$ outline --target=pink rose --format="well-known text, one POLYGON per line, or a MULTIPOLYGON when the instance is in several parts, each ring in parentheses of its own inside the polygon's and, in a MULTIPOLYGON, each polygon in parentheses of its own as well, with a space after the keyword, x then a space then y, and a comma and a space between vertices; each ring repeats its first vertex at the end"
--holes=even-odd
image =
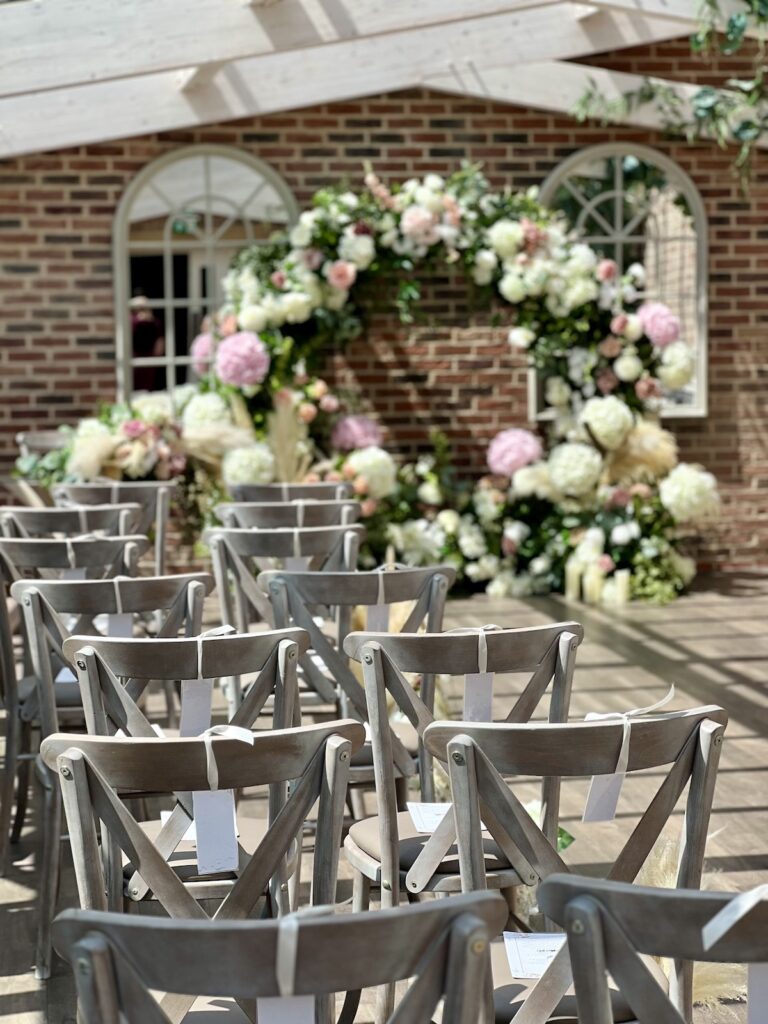
POLYGON ((613 259, 603 259, 598 262, 596 270, 596 275, 599 281, 605 283, 614 279, 617 275, 618 271, 618 267, 616 263, 613 259))
POLYGON ((283 289, 287 279, 284 271, 280 269, 276 269, 270 276, 270 281, 275 288, 283 289))
POLYGON ((318 411, 316 406, 309 402, 301 402, 298 408, 298 414, 299 418, 303 423, 308 424, 312 422, 316 418, 318 411))
POLYGON ((538 438, 529 431, 516 428, 502 431, 494 437, 489 446, 487 456, 487 463, 492 473, 509 478, 519 469, 539 459, 542 454, 542 447, 538 438))
POLYGON ((612 359, 616 357, 621 353, 622 347, 621 342, 615 337, 609 336, 599 343, 598 348, 599 353, 606 358, 612 359))
POLYGON ((609 394, 615 390, 619 382, 618 378, 612 369, 608 368, 603 368, 598 374, 596 380, 596 384, 599 391, 604 395, 609 394))
POLYGON ((208 333, 203 333, 196 336, 192 343, 190 350, 193 369, 198 376, 202 376, 209 372, 214 345, 212 335, 208 333))
POLYGON ((343 417, 335 424, 331 436, 331 445, 338 451, 350 451, 361 448, 381 445, 383 438, 381 428, 372 420, 365 416, 356 414, 343 417))
POLYGON ((357 273, 357 269, 353 263, 342 260, 338 260, 331 263, 326 264, 323 272, 328 282, 331 286, 343 291, 345 291, 352 287, 356 279, 357 273))
POLYGON ((216 350, 216 372, 221 382, 237 387, 252 387, 262 383, 269 370, 270 364, 270 355, 263 341, 256 335, 250 332, 240 332, 223 339, 216 350))
POLYGON ((536 250, 542 243, 546 241, 547 235, 546 231, 528 218, 524 216, 520 222, 524 236, 524 246, 530 252, 536 250))
POLYGON ((344 478, 348 480, 352 480, 356 475, 356 471, 354 467, 349 463, 345 463, 342 467, 342 473, 344 478))
POLYGON ((301 258, 306 267, 312 271, 316 271, 322 264, 324 257, 322 251, 316 248, 312 247, 302 251, 301 258))
POLYGON ((327 382, 322 379, 317 379, 307 389, 310 396, 314 399, 319 399, 328 393, 329 389, 327 382))
POLYGON ((362 476, 357 476, 354 480, 353 485, 353 489, 356 494, 362 495, 367 493, 369 486, 367 479, 362 476))
POLYGON ((628 316, 624 313, 621 313, 614 316, 611 321, 610 329, 613 334, 623 334, 629 322, 628 316))
POLYGON ((647 483, 636 483, 630 486, 630 494, 638 497, 642 499, 648 499, 652 494, 652 489, 647 483))
POLYGON ((607 505, 615 507, 626 507, 629 503, 631 499, 631 494, 629 490, 623 488, 617 487, 612 492, 608 500, 607 505))
POLYGON ((328 413, 333 413, 337 412, 340 406, 339 400, 335 395, 329 394, 325 394, 320 400, 319 406, 322 411, 328 413))
POLYGON ((680 321, 663 302, 644 302, 637 311, 645 333, 655 347, 665 347, 679 339, 680 333, 680 321))
POLYGON ((146 424, 140 420, 136 419, 132 419, 125 422, 122 426, 122 432, 126 438, 133 440, 141 436, 146 431, 146 424))
POLYGON ((235 314, 228 314, 221 322, 219 329, 220 334, 224 337, 230 336, 236 332, 238 328, 237 318, 235 314))
POLYGON ((368 517, 374 514, 378 507, 378 503, 376 499, 370 498, 366 498, 360 503, 361 513, 362 517, 368 517))
POLYGON ((637 397, 644 401, 661 396, 662 390, 660 383, 657 379, 650 377, 641 377, 635 384, 635 390, 637 397))
POLYGON ((615 569, 615 563, 610 555, 606 554, 602 554, 597 560, 597 566, 606 573, 609 573, 615 569))
POLYGON ((402 214, 400 224, 401 231, 404 235, 420 245, 431 245, 437 242, 440 236, 436 228, 435 216, 423 207, 416 205, 410 205, 402 214))

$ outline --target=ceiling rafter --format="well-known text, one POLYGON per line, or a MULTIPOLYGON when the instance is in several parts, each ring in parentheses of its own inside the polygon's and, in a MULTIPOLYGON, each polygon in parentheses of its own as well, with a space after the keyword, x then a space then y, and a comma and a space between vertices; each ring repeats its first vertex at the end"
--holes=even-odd
MULTIPOLYGON (((699 18, 699 5, 688 0, 592 0, 596 6, 605 9, 636 13, 655 18, 666 18, 688 22, 691 29, 695 28, 699 18)), ((745 13, 745 5, 737 0, 718 0, 718 6, 722 20, 725 21, 732 14, 745 13)), ((751 26, 745 34, 754 38, 760 38, 760 30, 751 26)))
MULTIPOLYGON (((615 12, 600 12, 581 18, 590 5, 562 3, 396 33, 385 38, 366 38, 307 48, 301 54, 279 53, 228 63, 211 80, 193 88, 180 89, 177 70, 0 99, 0 157, 225 121, 418 86, 437 75, 454 79, 468 62, 478 68, 497 67, 506 78, 519 82, 523 93, 528 71, 520 66, 530 60, 567 59, 680 36, 680 23, 615 12)), ((531 106, 534 97, 522 95, 519 101, 531 106)))

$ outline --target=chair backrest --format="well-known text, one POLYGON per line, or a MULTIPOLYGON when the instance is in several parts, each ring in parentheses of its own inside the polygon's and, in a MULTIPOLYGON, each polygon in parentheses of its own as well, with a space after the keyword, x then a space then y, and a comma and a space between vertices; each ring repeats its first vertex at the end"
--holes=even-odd
MULTIPOLYGON (((510 776, 559 777, 605 776, 615 773, 625 740, 625 727, 629 729, 627 772, 660 771, 664 779, 607 874, 610 880, 630 882, 636 878, 687 786, 683 843, 677 878, 679 888, 697 888, 700 884, 710 812, 727 713, 720 707, 708 706, 686 711, 625 719, 571 723, 487 724, 436 722, 427 728, 423 737, 427 748, 449 768, 453 806, 453 825, 448 834, 448 844, 457 841, 463 890, 468 891, 487 887, 481 828, 483 821, 523 881, 529 884, 569 870, 552 842, 530 816, 507 780, 510 776)), ((529 995, 528 1019, 547 1021, 572 981, 566 949, 562 949, 529 995)), ((692 973, 690 964, 681 966, 678 979, 681 1005, 692 1008, 692 973)))
POLYGON ((269 601, 255 583, 254 569, 266 570, 274 567, 274 560, 309 560, 309 568, 314 571, 352 570, 356 568, 360 543, 366 534, 363 527, 357 524, 322 527, 255 529, 212 528, 203 533, 203 540, 210 547, 223 623, 235 626, 241 632, 245 632, 254 618, 272 622, 269 601))
POLYGON ((688 1024, 677 981, 681 962, 768 963, 768 899, 752 899, 752 894, 652 888, 570 875, 550 875, 538 890, 539 907, 566 931, 580 1019, 595 1024, 613 1024, 606 971, 610 973, 641 1024, 688 1024), (734 915, 735 908, 746 900, 751 904, 748 914, 735 921, 724 935, 710 946, 705 944, 705 930, 717 915, 734 915), (668 996, 657 965, 647 957, 671 958, 675 963, 668 996))
POLYGON ((65 447, 69 441, 68 435, 62 431, 52 429, 48 430, 35 430, 16 433, 15 440, 23 457, 32 454, 44 454, 49 451, 65 447))
POLYGON ((134 502, 114 505, 84 505, 76 508, 8 506, 0 507, 0 529, 5 537, 49 538, 58 535, 73 537, 79 535, 99 533, 118 536, 138 532, 142 513, 141 506, 134 502))
POLYGON ((143 510, 138 529, 142 533, 154 532, 155 573, 162 576, 165 572, 166 536, 171 502, 176 492, 176 481, 109 481, 78 484, 59 484, 52 487, 52 494, 55 504, 61 506, 115 504, 128 502, 139 504, 143 510))
MULTIPOLYGON (((393 763, 398 763, 398 739, 390 728, 386 696, 390 695, 422 739, 425 728, 434 721, 434 689, 431 682, 437 674, 454 676, 518 672, 531 673, 530 678, 506 716, 508 722, 529 722, 548 690, 552 690, 548 717, 554 722, 567 721, 577 649, 583 638, 583 627, 574 621, 515 629, 472 629, 443 633, 412 634, 406 630, 399 634, 351 633, 344 641, 344 651, 362 665, 371 734, 382 830, 396 809, 393 763), (420 676, 422 681, 418 694, 404 674, 420 676)), ((559 813, 559 780, 545 779, 542 796, 547 834, 556 836, 559 813)), ((427 750, 422 759, 421 793, 424 801, 434 800, 433 759, 427 750)), ((485 677, 486 692, 492 687, 492 677, 485 677)))
MULTIPOLYGON (((434 903, 375 913, 338 916, 294 915, 275 921, 204 922, 163 920, 76 910, 65 910, 53 924, 54 947, 74 969, 83 1024, 119 1024, 119 1016, 146 1024, 169 1024, 149 990, 171 991, 244 1000, 275 998, 286 993, 285 973, 289 973, 289 989, 298 996, 347 992, 342 1019, 352 1021, 361 989, 392 982, 413 979, 396 1011, 397 1024, 422 1024, 431 1019, 442 998, 444 1024, 475 1024, 490 935, 502 928, 506 913, 504 901, 496 894, 482 893, 454 897, 434 903), (298 927, 297 955, 287 963, 282 934, 298 927)), ((315 1019, 324 1024, 337 1020, 327 1004, 315 1019)))
MULTIPOLYGON (((204 598, 214 587, 210 574, 200 573, 156 578, 113 578, 109 580, 18 580, 11 586, 11 594, 22 608, 32 669, 38 681, 37 697, 43 736, 58 731, 55 677, 61 664, 73 664, 72 634, 80 633, 79 647, 102 636, 94 620, 103 614, 136 616, 147 613, 157 614, 159 624, 158 632, 161 637, 175 637, 181 631, 188 636, 196 636, 201 630, 204 598), (74 623, 67 623, 68 617, 75 617, 74 623)), ((85 703, 86 719, 89 720, 90 706, 85 703)), ((156 643, 155 639, 144 642, 156 643)))
POLYGON ((360 502, 352 499, 340 500, 295 499, 287 502, 232 502, 219 504, 214 510, 226 528, 273 528, 286 527, 295 528, 346 525, 357 521, 360 516, 360 502))
POLYGON ((230 488, 233 499, 237 502, 288 502, 296 500, 342 500, 350 496, 352 487, 346 482, 321 483, 278 483, 259 485, 235 485, 230 488))
MULTIPOLYGON (((295 573, 278 571, 265 571, 258 576, 257 587, 270 601, 275 624, 300 626, 309 633, 313 654, 319 657, 329 672, 330 680, 313 656, 305 656, 300 663, 307 681, 325 701, 341 701, 342 707, 366 721, 368 715, 366 701, 358 680, 350 669, 344 643, 350 632, 352 612, 357 607, 390 609, 393 605, 408 602, 413 604, 401 628, 406 632, 416 631, 424 625, 428 631, 441 630, 447 592, 457 576, 452 566, 437 566, 423 568, 399 568, 387 571, 385 566, 368 572, 295 573), (332 610, 334 618, 331 637, 318 622, 318 611, 332 610)), ((398 742, 398 766, 412 775, 412 759, 398 742)), ((430 675, 426 682, 427 700, 431 699, 433 680, 430 675)))

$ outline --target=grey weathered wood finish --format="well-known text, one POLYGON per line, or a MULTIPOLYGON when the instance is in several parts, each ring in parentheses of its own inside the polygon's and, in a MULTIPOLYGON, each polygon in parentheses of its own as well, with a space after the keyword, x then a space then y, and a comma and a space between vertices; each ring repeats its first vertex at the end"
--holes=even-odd
MULTIPOLYGON (((413 979, 390 1024, 426 1024, 443 998, 443 1024, 476 1024, 479 980, 483 977, 490 936, 502 926, 506 911, 503 900, 490 894, 478 892, 427 905, 369 915, 331 916, 300 916, 293 988, 297 995, 329 996, 336 992, 349 993, 339 1020, 351 1024, 360 989, 378 984, 413 979)), ((119 1010, 131 1024, 167 1024, 168 1019, 149 994, 149 989, 246 1000, 280 996, 276 970, 279 953, 279 933, 285 922, 193 921, 144 920, 93 911, 66 911, 55 921, 55 947, 74 969, 84 1024, 117 1024, 119 1010)), ((330 1024, 337 1019, 327 998, 317 1003, 317 1024, 330 1024)))
POLYGON ((66 506, 116 504, 128 502, 140 504, 142 511, 138 529, 143 533, 154 532, 155 575, 165 575, 167 531, 171 503, 177 488, 173 480, 165 481, 109 481, 80 484, 58 484, 51 489, 55 505, 66 506))
MULTIPOLYGON (((567 777, 611 774, 615 770, 624 733, 623 722, 602 721, 559 724, 485 724, 436 722, 427 728, 423 737, 428 748, 449 767, 455 824, 464 892, 487 887, 487 875, 481 847, 480 820, 485 820, 494 839, 507 850, 523 881, 531 883, 568 870, 551 839, 546 836, 516 796, 509 776, 556 776, 567 777)), ((687 711, 631 719, 628 772, 664 769, 662 782, 610 869, 608 879, 631 882, 638 874, 687 786, 686 827, 677 881, 679 887, 699 886, 718 761, 728 714, 713 705, 687 711)), ((532 989, 515 1017, 516 1024, 545 1024, 555 1012, 572 979, 565 947, 532 989)), ((687 1021, 692 1014, 691 963, 683 960, 676 962, 676 998, 687 1021)), ((497 1020, 502 1019, 503 1007, 497 1006, 497 1020)))
POLYGON ((276 483, 260 485, 235 485, 230 488, 235 502, 289 502, 297 500, 317 500, 340 501, 349 497, 352 489, 348 483, 328 483, 321 482, 317 483, 276 483))
POLYGON ((72 537, 79 535, 100 533, 117 536, 140 532, 141 506, 135 503, 125 503, 112 505, 85 505, 67 508, 6 506, 0 507, 0 529, 5 537, 52 538, 57 535, 72 537))
POLYGON ((256 502, 232 502, 219 504, 214 511, 225 527, 250 529, 255 528, 266 529, 286 527, 295 528, 346 525, 357 521, 360 516, 360 502, 354 499, 338 500, 295 499, 287 502, 274 501, 256 502))

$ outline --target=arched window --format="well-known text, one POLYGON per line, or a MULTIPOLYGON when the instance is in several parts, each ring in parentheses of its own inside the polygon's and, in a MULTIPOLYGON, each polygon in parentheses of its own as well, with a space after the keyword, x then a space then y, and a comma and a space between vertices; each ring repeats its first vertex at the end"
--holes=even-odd
POLYGON ((643 296, 667 303, 682 320, 682 336, 696 352, 696 373, 690 385, 668 396, 663 409, 663 416, 680 417, 705 416, 707 411, 707 228, 703 202, 692 180, 670 158, 648 147, 627 143, 609 143, 588 148, 572 155, 547 178, 541 190, 542 201, 563 212, 588 243, 608 257, 615 259, 623 270, 635 262, 642 262, 647 270, 643 296))
POLYGON ((118 393, 122 398, 138 390, 157 390, 185 382, 192 374, 188 349, 204 318, 222 303, 222 281, 232 257, 245 245, 264 239, 297 219, 298 207, 287 185, 268 165, 235 148, 203 144, 171 151, 143 169, 126 190, 116 214, 113 236, 113 263, 115 270, 115 310, 118 362, 118 393))

